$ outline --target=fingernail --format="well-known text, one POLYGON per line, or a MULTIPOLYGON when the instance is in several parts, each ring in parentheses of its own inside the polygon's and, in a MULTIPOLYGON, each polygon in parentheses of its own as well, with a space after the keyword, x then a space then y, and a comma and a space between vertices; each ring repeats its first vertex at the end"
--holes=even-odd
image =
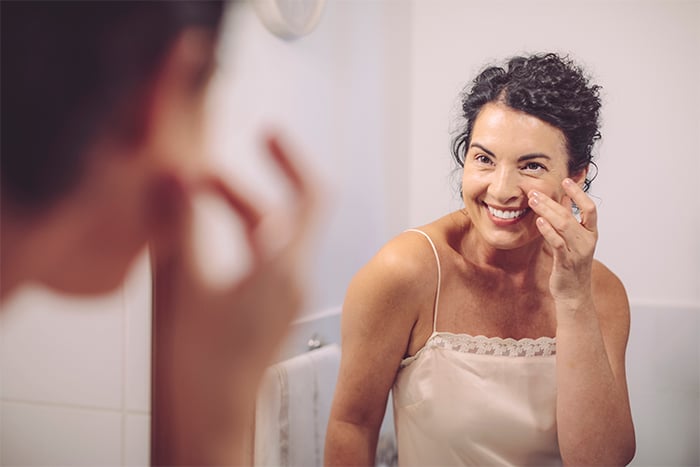
POLYGON ((566 177, 563 181, 564 186, 569 186, 573 184, 573 181, 571 179, 567 178, 566 177))
POLYGON ((544 226, 544 219, 541 217, 539 217, 536 219, 536 223, 540 226, 544 226))

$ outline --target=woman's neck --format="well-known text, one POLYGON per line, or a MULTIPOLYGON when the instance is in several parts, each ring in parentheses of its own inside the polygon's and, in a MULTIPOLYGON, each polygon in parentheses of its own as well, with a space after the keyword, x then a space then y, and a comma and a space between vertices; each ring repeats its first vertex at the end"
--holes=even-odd
POLYGON ((505 274, 516 280, 519 276, 524 282, 534 279, 544 257, 548 257, 544 240, 541 236, 519 247, 511 249, 500 249, 488 244, 468 222, 461 231, 459 243, 459 251, 466 260, 478 267, 493 272, 505 274))

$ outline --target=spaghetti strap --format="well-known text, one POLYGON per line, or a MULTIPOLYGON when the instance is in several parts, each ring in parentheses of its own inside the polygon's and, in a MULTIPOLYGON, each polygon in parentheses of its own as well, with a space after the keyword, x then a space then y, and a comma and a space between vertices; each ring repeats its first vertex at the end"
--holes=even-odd
POLYGON ((420 234, 424 236, 429 242, 431 246, 436 260, 437 266, 437 287, 434 306, 433 317, 433 333, 437 332, 436 331, 436 327, 438 312, 438 305, 440 293, 441 283, 441 268, 439 256, 435 245, 433 241, 428 234, 418 229, 407 229, 406 232, 415 232, 420 234))

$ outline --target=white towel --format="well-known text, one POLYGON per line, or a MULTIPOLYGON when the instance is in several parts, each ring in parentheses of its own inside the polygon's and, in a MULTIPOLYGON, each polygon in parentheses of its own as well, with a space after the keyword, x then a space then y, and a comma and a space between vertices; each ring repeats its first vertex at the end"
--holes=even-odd
POLYGON ((259 392, 256 411, 254 454, 254 464, 260 466, 321 466, 323 462, 323 453, 325 441, 325 434, 330 413, 330 408, 339 368, 340 356, 339 345, 333 344, 305 353, 272 366, 267 370, 259 392))

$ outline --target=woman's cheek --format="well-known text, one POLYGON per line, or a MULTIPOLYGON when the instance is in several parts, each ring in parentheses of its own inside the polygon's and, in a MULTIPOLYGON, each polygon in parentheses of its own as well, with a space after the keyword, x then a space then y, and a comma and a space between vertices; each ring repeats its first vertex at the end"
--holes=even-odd
POLYGON ((532 181, 527 183, 524 192, 528 193, 533 190, 537 191, 542 194, 550 198, 560 204, 564 200, 565 193, 561 184, 561 181, 557 181, 552 179, 533 179, 532 181))

